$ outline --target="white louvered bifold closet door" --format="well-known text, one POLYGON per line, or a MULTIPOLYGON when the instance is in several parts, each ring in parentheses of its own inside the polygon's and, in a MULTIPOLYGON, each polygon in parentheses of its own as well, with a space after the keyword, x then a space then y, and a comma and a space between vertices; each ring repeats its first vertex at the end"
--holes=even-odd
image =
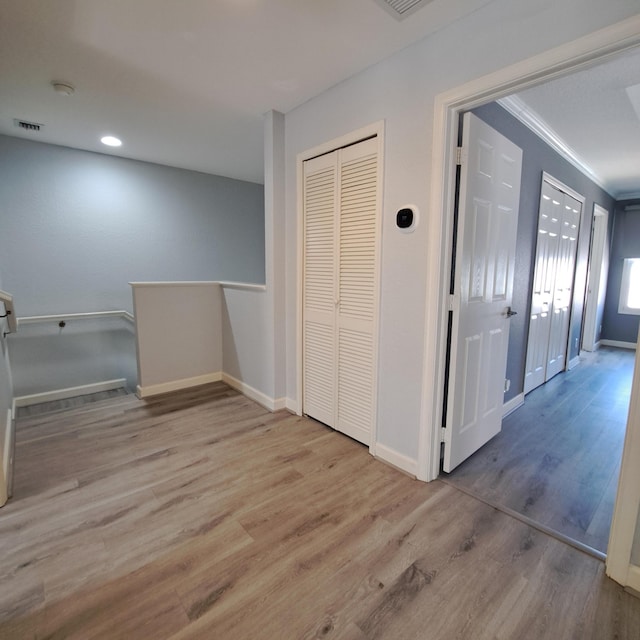
POLYGON ((363 443, 370 444, 374 402, 374 327, 376 300, 376 247, 378 191, 377 140, 372 139, 340 150, 340 191, 339 258, 338 348, 337 429, 363 443))
POLYGON ((373 138, 314 159, 305 163, 304 295, 303 318, 304 361, 303 372, 303 411, 307 414, 366 444, 370 444, 375 414, 375 346, 377 303, 377 261, 379 193, 377 140, 373 138))
POLYGON ((336 242, 337 176, 337 151, 304 163, 304 235, 303 328, 303 378, 304 412, 322 422, 334 426, 335 422, 336 368, 335 348, 337 287, 336 282, 336 242))

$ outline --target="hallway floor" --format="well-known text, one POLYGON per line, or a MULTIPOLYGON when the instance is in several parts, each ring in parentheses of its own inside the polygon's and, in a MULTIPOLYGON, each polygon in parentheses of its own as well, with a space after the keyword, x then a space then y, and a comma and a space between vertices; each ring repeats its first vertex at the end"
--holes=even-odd
POLYGON ((18 419, 15 496, 0 512, 0 637, 4 640, 48 639, 81 640, 190 640, 209 639, 460 640, 636 640, 640 635, 640 600, 606 577, 603 563, 444 483, 421 483, 374 459, 362 445, 310 419, 281 412, 269 413, 220 382, 144 401, 131 396, 105 400, 59 413, 18 419))
POLYGON ((604 553, 607 545, 616 492, 628 410, 635 351, 605 347, 583 357, 580 364, 572 370, 558 375, 526 396, 525 404, 503 420, 502 432, 451 473, 443 476, 448 482, 494 504, 513 510, 562 534, 604 553))

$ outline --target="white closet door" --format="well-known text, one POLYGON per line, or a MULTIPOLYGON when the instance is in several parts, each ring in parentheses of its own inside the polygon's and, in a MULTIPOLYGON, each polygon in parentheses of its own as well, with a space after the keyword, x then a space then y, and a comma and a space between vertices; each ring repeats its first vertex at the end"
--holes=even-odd
POLYGON ((542 183, 533 288, 526 362, 524 393, 529 392, 566 368, 576 255, 582 203, 550 183, 545 179, 542 183))
POLYGON ((581 209, 581 203, 567 194, 562 194, 562 223, 558 243, 552 319, 550 328, 549 345, 545 381, 549 379, 565 369, 567 357, 572 298, 579 226, 581 209))
POLYGON ((304 163, 304 241, 303 326, 303 412, 366 444, 370 444, 375 415, 377 282, 378 230, 379 210, 378 141, 374 137, 304 163))
POLYGON ((335 353, 336 257, 335 231, 337 200, 337 152, 313 159, 304 163, 304 254, 303 337, 303 351, 304 365, 303 378, 304 412, 320 421, 330 425, 335 425, 336 365, 335 353))
POLYGON ((451 471, 501 430, 504 388, 513 286, 522 161, 522 150, 473 114, 465 113, 463 127, 463 143, 457 236, 449 382, 446 421, 443 468, 446 473, 451 471))
POLYGON ((340 151, 339 265, 338 273, 339 287, 338 306, 338 368, 337 429, 365 444, 370 444, 374 410, 374 327, 376 308, 376 260, 378 204, 378 173, 377 140, 371 139, 340 151))
POLYGON ((538 230, 530 322, 526 364, 524 391, 528 392, 545 382, 555 283, 555 277, 559 238, 561 233, 563 213, 562 203, 564 194, 543 180, 540 201, 538 230))

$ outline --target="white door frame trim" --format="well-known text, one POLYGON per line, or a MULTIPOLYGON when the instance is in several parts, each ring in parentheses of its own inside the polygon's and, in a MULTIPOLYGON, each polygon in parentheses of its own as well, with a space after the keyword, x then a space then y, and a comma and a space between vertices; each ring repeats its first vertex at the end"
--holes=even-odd
POLYGON ((613 579, 624 586, 629 586, 640 592, 640 567, 636 567, 631 564, 631 559, 640 502, 640 466, 637 462, 640 458, 640 353, 637 349, 631 395, 631 400, 625 437, 619 482, 610 534, 606 567, 606 573, 613 579))
MULTIPOLYGON (((609 211, 600 205, 594 202, 592 211, 589 248, 587 268, 587 287, 585 301, 581 349, 585 348, 585 335, 588 341, 589 351, 596 351, 601 342, 596 341, 597 327, 598 302, 602 292, 600 285, 602 281, 602 259, 605 253, 609 236, 608 231, 609 211), (602 249, 594 257, 594 243, 596 239, 596 224, 598 219, 604 219, 604 235, 602 249), (597 274, 597 283, 592 281, 597 274), (594 269, 594 261, 597 265, 594 269)), ((606 277, 604 288, 606 293, 606 277)))
POLYGON ((297 415, 302 415, 303 407, 303 285, 304 263, 304 202, 303 195, 304 173, 304 162, 313 158, 356 143, 376 135, 378 142, 378 189, 379 195, 376 237, 376 278, 374 308, 374 338, 373 342, 374 400, 372 427, 369 450, 372 455, 376 455, 378 388, 379 321, 381 274, 381 256, 382 210, 384 199, 384 121, 378 121, 297 154, 296 161, 296 206, 297 212, 296 223, 297 227, 296 286, 297 299, 296 310, 296 352, 297 374, 296 379, 297 415))
POLYGON ((435 100, 432 147, 432 164, 430 208, 434 215, 427 216, 429 225, 427 250, 428 260, 427 301, 425 311, 425 345, 418 450, 417 478, 428 481, 437 478, 439 471, 446 346, 453 210, 455 173, 454 150, 457 140, 458 117, 459 113, 551 79, 595 65, 614 55, 640 45, 640 15, 628 19, 472 81, 437 96, 435 100), (439 292, 434 305, 434 292, 439 292))

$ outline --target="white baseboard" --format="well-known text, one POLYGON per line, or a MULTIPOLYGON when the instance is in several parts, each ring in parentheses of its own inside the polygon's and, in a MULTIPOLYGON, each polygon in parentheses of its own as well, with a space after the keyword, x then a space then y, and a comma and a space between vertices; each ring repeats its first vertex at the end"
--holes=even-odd
POLYGON ((578 365, 580 364, 580 358, 581 357, 577 356, 570 360, 568 366, 568 370, 570 370, 574 368, 578 365))
POLYGON ((275 399, 268 396, 262 392, 229 374, 222 372, 222 381, 265 408, 272 412, 287 408, 287 404, 288 400, 284 397, 275 399))
POLYGON ((223 376, 222 372, 214 372, 208 374, 161 383, 153 385, 141 386, 137 385, 136 395, 141 399, 170 392, 211 383, 221 381, 223 376))
POLYGON ((606 346, 622 348, 634 350, 637 348, 637 344, 632 342, 617 341, 615 340, 602 339, 599 343, 603 346, 606 346))
POLYGON ((375 457, 389 464, 394 467, 415 477, 417 474, 417 460, 413 459, 398 452, 391 448, 376 442, 375 449, 375 457))
POLYGON ((524 393, 521 393, 511 399, 503 404, 503 409, 502 416, 503 418, 514 412, 517 409, 524 405, 524 393))
POLYGON ((299 411, 298 404, 298 402, 290 398, 286 398, 285 401, 285 408, 292 413, 296 415, 301 415, 301 411, 299 411))
POLYGON ((15 397, 13 400, 13 413, 15 416, 16 408, 58 400, 59 400, 111 390, 123 387, 126 387, 126 379, 122 378, 112 380, 45 392, 15 397))

